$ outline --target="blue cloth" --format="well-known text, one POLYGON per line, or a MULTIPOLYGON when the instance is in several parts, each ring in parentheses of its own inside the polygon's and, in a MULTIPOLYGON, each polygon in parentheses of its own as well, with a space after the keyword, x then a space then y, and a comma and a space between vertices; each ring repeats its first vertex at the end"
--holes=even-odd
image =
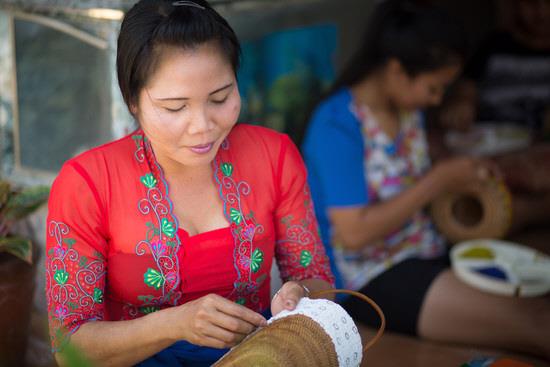
MULTIPOLYGON (((135 367, 170 367, 174 366, 181 367, 207 367, 212 365, 224 355, 230 349, 218 349, 198 346, 185 341, 179 341, 168 347, 144 361, 135 365, 135 367)), ((268 320, 271 316, 271 312, 269 308, 261 313, 268 320)))
POLYGON ((217 349, 198 346, 185 341, 179 341, 144 361, 136 365, 136 367, 166 367, 171 366, 194 367, 206 367, 210 366, 214 363, 226 353, 229 349, 217 349))
POLYGON ((349 107, 352 102, 352 96, 349 89, 341 89, 323 102, 315 111, 308 126, 302 147, 302 151, 308 171, 308 179, 322 238, 327 254, 331 261, 331 267, 336 279, 336 287, 343 287, 342 278, 334 262, 334 258, 330 242, 330 224, 327 211, 328 207, 344 207, 363 206, 368 204, 368 197, 367 184, 365 180, 364 157, 364 144, 361 129, 361 123, 351 111, 349 107))

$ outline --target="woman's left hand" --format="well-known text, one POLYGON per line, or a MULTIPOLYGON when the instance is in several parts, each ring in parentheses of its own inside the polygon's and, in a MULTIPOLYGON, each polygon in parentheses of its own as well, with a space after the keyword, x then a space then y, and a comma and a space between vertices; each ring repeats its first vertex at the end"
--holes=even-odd
POLYGON ((294 310, 299 301, 303 297, 308 296, 306 290, 303 286, 298 283, 294 281, 290 281, 285 283, 275 294, 271 302, 271 309, 272 315, 276 315, 283 310, 294 310))

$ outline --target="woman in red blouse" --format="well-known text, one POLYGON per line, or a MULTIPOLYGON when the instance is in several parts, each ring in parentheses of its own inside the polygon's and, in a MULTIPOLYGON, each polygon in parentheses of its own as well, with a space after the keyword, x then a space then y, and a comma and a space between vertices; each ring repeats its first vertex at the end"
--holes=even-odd
POLYGON ((239 43, 228 23, 204 1, 170 1, 150 0, 138 2, 127 14, 122 25, 118 42, 117 69, 122 95, 141 128, 131 135, 94 149, 66 162, 53 186, 49 204, 47 243, 46 287, 52 340, 55 352, 59 352, 68 339, 92 361, 102 365, 209 365, 258 326, 265 325, 264 315, 294 308, 306 291, 330 288, 333 280, 319 236, 306 181, 306 173, 298 151, 287 136, 264 128, 236 123, 241 108, 236 78, 239 60, 239 43), (274 256, 285 282, 274 298, 270 300, 270 271, 274 256))

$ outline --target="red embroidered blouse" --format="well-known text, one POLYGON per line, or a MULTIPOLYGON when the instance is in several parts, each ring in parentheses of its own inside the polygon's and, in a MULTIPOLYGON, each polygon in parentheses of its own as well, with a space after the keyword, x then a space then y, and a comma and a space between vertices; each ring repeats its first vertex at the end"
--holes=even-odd
POLYGON ((334 282, 320 238, 306 181, 306 172, 298 150, 287 136, 261 127, 237 124, 221 146, 213 162, 213 178, 218 186, 229 227, 191 236, 178 227, 169 196, 169 189, 149 143, 141 130, 119 140, 91 150, 69 161, 64 165, 55 181, 50 194, 47 233, 46 290, 49 313, 50 332, 54 349, 58 350, 80 325, 90 320, 119 320, 132 319, 163 308, 181 304, 211 293, 216 293, 257 311, 270 307, 270 269, 275 255, 283 281, 316 278, 334 282))

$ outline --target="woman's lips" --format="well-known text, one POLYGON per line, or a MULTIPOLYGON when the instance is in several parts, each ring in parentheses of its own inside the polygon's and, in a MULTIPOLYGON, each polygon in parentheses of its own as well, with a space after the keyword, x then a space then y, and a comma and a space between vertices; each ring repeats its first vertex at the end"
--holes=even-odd
POLYGON ((206 144, 198 145, 190 147, 190 150, 195 153, 198 154, 205 154, 211 151, 213 147, 214 144, 213 143, 210 143, 206 144))

